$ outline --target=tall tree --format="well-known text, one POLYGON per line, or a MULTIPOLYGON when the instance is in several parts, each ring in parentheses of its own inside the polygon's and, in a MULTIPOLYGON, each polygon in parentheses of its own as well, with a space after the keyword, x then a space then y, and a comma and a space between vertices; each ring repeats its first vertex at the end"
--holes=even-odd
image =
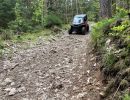
POLYGON ((14 9, 16 1, 17 0, 11 0, 13 1, 9 0, 0 0, 0 27, 2 27, 6 28, 7 27, 9 22, 13 20, 15 20, 15 14, 14 9))
POLYGON ((107 18, 112 17, 112 0, 100 0, 100 13, 102 18, 107 18))
POLYGON ((127 2, 127 9, 129 12, 130 8, 130 0, 126 0, 127 2))
POLYGON ((116 0, 112 0, 112 13, 113 15, 116 14, 116 0))

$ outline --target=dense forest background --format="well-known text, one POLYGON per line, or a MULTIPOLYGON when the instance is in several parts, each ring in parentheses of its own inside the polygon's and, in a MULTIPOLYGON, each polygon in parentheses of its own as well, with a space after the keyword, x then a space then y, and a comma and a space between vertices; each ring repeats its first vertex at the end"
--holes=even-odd
POLYGON ((0 0, 0 28, 5 29, 10 28, 8 29, 15 30, 15 32, 25 32, 34 30, 38 28, 49 27, 53 24, 60 26, 64 23, 70 23, 72 19, 75 14, 87 13, 88 17, 90 21, 97 21, 101 18, 99 17, 110 17, 118 12, 119 8, 127 9, 128 12, 129 6, 129 0, 12 0, 14 1, 6 0, 0 0))
POLYGON ((98 58, 99 61, 100 59, 100 70, 103 77, 103 81, 102 81, 105 85, 105 89, 100 94, 101 98, 106 98, 103 100, 130 100, 130 92, 129 88, 130 84, 130 62, 130 16, 130 0, 100 0, 100 7, 99 14, 100 18, 93 28, 91 35, 95 50, 97 54, 98 58))
POLYGON ((99 11, 99 4, 98 0, 89 0, 91 1, 85 0, 12 0, 14 1, 6 0, 1 0, 0 3, 0 28, 8 28, 21 32, 21 31, 25 32, 33 29, 42 27, 47 26, 47 27, 53 25, 51 24, 55 24, 59 26, 64 23, 69 23, 75 14, 86 13, 88 14, 90 20, 97 20, 98 15, 99 11))

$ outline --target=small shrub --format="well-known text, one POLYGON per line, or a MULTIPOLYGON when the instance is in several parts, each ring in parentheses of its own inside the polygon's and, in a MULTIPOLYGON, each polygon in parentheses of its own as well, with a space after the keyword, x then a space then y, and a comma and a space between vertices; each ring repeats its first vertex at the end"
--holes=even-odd
POLYGON ((100 40, 101 37, 105 35, 104 34, 107 30, 108 32, 110 28, 109 27, 111 23, 115 21, 115 19, 113 18, 111 19, 106 19, 99 22, 93 27, 92 34, 91 33, 92 41, 95 43, 99 42, 97 41, 100 40))
POLYGON ((10 29, 15 31, 15 33, 25 32, 29 32, 33 30, 31 21, 22 19, 18 19, 20 20, 16 20, 9 23, 9 27, 10 29))
POLYGON ((129 23, 126 19, 126 21, 123 21, 120 25, 116 26, 114 26, 110 29, 114 32, 119 33, 123 34, 121 33, 123 32, 129 27, 129 23))
POLYGON ((0 41, 0 49, 4 49, 4 45, 1 39, 0 41))
POLYGON ((110 69, 112 69, 113 65, 118 61, 118 59, 114 53, 112 52, 108 52, 110 53, 106 53, 103 58, 103 62, 104 66, 110 69))
POLYGON ((13 35, 13 31, 11 30, 2 30, 1 39, 5 40, 9 40, 12 39, 13 35))
POLYGON ((0 48, 0 58, 2 58, 3 52, 2 48, 1 50, 0 48))
POLYGON ((48 28, 54 26, 61 26, 62 24, 62 20, 60 18, 53 14, 50 14, 46 16, 45 19, 44 26, 48 28))
POLYGON ((123 59, 125 59, 128 55, 128 50, 124 49, 121 49, 123 50, 119 53, 119 57, 123 59))
MULTIPOLYGON (((100 40, 100 38, 106 34, 110 33, 111 32, 111 24, 117 20, 121 18, 122 18, 127 15, 127 11, 124 9, 119 8, 117 9, 118 13, 113 17, 114 18, 102 20, 96 24, 93 28, 92 35, 91 33, 92 40, 95 44, 96 43, 100 40)), ((123 23, 121 26, 114 26, 112 29, 114 31, 121 32, 126 29, 129 25, 127 24, 130 22, 126 21, 124 22, 123 23)), ((118 34, 117 34, 115 35, 120 35, 118 34)))
POLYGON ((120 32, 124 31, 124 30, 126 27, 126 25, 122 25, 118 26, 116 28, 116 26, 111 29, 116 32, 120 32))
POLYGON ((127 80, 123 79, 120 83, 120 89, 123 90, 127 88, 128 88, 129 84, 129 82, 127 80))
MULTIPOLYGON (((110 52, 108 54, 107 52, 104 56, 103 54, 102 63, 102 68, 101 69, 104 75, 104 76, 108 77, 109 76, 113 76, 117 74, 118 70, 117 71, 114 67, 114 65, 118 60, 118 59, 114 53, 110 52)), ((118 68, 117 67, 117 69, 118 69, 118 68)))
POLYGON ((2 40, 0 40, 0 59, 2 57, 3 53, 4 45, 2 40))
POLYGON ((129 56, 125 58, 125 62, 124 60, 126 66, 130 66, 130 57, 129 56))
POLYGON ((124 60, 120 60, 113 66, 112 70, 113 69, 115 75, 120 71, 128 67, 126 66, 124 60))
POLYGON ((124 25, 129 25, 129 20, 125 20, 121 23, 124 25))
POLYGON ((123 8, 121 8, 117 7, 117 14, 114 16, 116 19, 125 17, 128 13, 128 11, 123 8))
POLYGON ((128 93, 124 95, 123 100, 130 100, 130 95, 128 93))

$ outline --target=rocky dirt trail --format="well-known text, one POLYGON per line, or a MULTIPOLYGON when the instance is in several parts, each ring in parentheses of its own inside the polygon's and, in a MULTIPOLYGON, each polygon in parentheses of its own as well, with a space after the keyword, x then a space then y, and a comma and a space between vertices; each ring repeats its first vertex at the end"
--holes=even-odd
POLYGON ((58 37, 49 43, 44 43, 41 45, 25 50, 21 50, 17 52, 14 53, 12 58, 8 59, 4 58, 0 63, 1 63, 0 70, 0 100, 99 100, 99 94, 101 85, 98 72, 98 64, 95 63, 95 57, 91 52, 90 39, 90 35, 66 35, 68 34, 58 37))

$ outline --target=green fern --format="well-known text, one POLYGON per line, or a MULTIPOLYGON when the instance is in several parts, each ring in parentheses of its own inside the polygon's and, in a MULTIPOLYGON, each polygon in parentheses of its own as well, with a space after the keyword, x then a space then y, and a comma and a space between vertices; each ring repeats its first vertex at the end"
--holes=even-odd
POLYGON ((123 99, 124 100, 130 100, 130 96, 127 94, 126 93, 123 99))

